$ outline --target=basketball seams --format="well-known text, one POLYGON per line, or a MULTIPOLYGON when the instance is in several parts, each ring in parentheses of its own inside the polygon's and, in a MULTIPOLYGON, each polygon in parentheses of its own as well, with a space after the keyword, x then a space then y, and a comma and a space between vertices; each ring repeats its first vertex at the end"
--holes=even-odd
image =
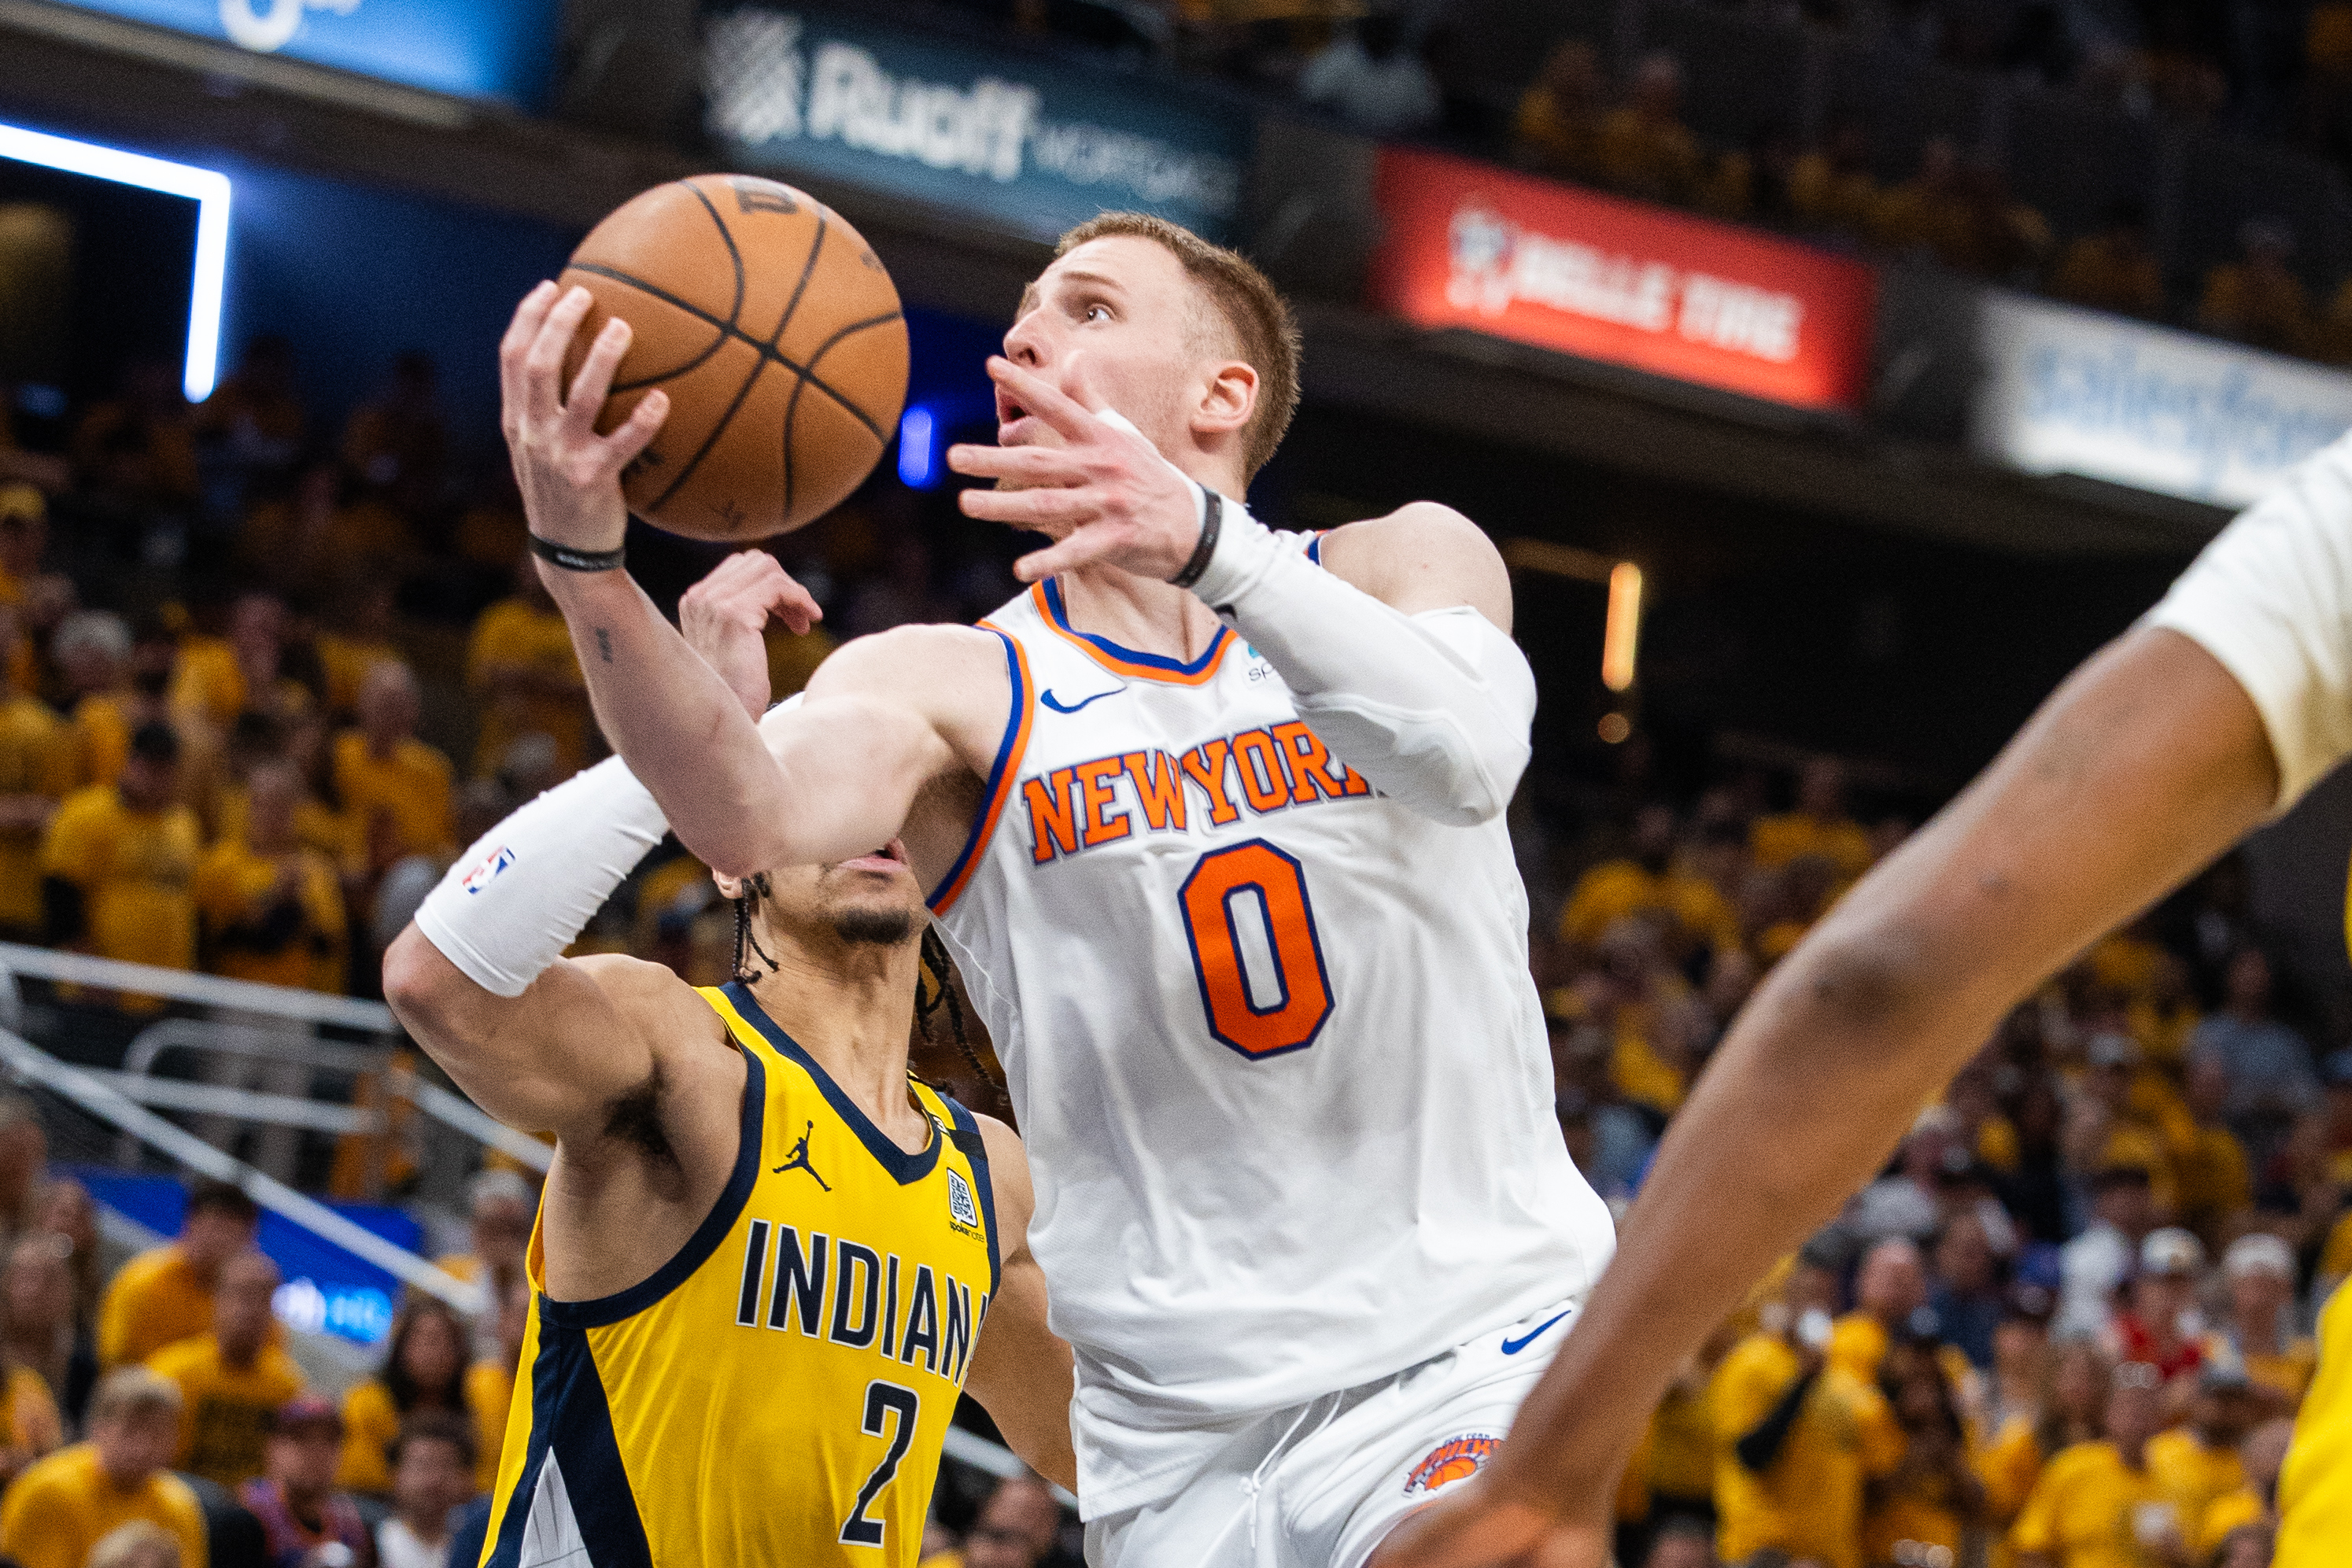
MULTIPOLYGON (((715 423, 698 449, 667 486, 647 507, 648 512, 657 511, 674 498, 719 442, 766 368, 770 358, 782 359, 773 352, 796 309, 824 240, 829 223, 826 210, 821 204, 815 208, 818 223, 798 283, 772 339, 764 346, 753 344, 761 353, 722 415, 715 423)), ((783 517, 791 516, 792 481, 788 423, 784 466, 783 517)), ((730 333, 740 332, 740 326, 730 323, 727 329, 730 333)))
POLYGON ((696 198, 709 216, 728 249, 734 276, 734 298, 723 329, 730 332, 738 332, 747 288, 746 270, 740 249, 730 227, 716 206, 694 180, 680 182, 696 198))
POLYGON ((567 265, 566 271, 578 271, 628 287, 679 309, 716 329, 710 344, 679 367, 628 382, 616 382, 608 388, 608 396, 634 392, 685 376, 702 367, 736 336, 713 316, 692 309, 647 282, 602 264, 574 260, 567 265))
POLYGON ((803 379, 845 410, 879 440, 887 441, 887 434, 871 415, 814 374, 814 369, 831 350, 850 336, 902 319, 903 312, 893 311, 888 313, 842 326, 823 342, 808 361, 808 370, 803 379))
MULTIPOLYGON (((879 445, 887 440, 876 422, 855 403, 816 380, 813 373, 803 373, 796 382, 786 408, 782 439, 786 476, 786 513, 791 512, 793 467, 791 455, 798 409, 803 391, 814 384, 867 429, 879 445)), ((811 371, 839 343, 853 334, 901 319, 902 312, 896 312, 840 327, 820 345, 808 361, 811 371)))

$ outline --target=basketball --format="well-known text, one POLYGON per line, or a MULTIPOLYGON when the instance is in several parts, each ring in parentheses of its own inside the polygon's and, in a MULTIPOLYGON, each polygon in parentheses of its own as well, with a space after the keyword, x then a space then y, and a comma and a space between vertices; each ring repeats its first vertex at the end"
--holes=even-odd
POLYGON ((908 382, 908 342, 898 292, 883 266, 854 227, 811 195, 773 181, 728 173, 665 183, 631 200, 600 222, 573 254, 560 282, 587 287, 597 301, 573 342, 564 375, 567 387, 608 315, 625 319, 635 332, 597 423, 607 434, 656 386, 667 392, 671 409, 660 432, 624 475, 624 493, 632 512, 665 530, 693 538, 742 544, 796 528, 837 506, 870 474, 898 419, 908 382))

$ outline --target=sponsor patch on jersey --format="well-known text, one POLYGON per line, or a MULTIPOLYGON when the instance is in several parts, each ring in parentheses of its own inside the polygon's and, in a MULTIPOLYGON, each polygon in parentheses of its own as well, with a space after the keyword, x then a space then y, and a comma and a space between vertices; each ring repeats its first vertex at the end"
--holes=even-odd
POLYGON ((463 877, 460 885, 468 894, 478 894, 495 879, 516 862, 516 856, 509 848, 501 845, 488 854, 463 877))
POLYGON ((1474 1475, 1501 1446, 1502 1437, 1484 1433, 1471 1433, 1452 1437, 1438 1445, 1411 1470, 1402 1489, 1407 1496, 1430 1493, 1442 1487, 1474 1475))
POLYGON ((961 1227, 976 1229, 980 1227, 980 1218, 971 1187, 960 1173, 950 1168, 947 1173, 950 1208, 951 1220, 961 1227))

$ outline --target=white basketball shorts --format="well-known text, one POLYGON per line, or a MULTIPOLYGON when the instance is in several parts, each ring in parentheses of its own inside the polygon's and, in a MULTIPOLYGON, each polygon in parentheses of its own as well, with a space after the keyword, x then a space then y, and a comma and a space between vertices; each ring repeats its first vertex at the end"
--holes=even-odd
POLYGON ((1267 1416, 1237 1432, 1184 1490, 1166 1499, 1093 1521, 1086 1528, 1086 1557, 1090 1568, 1360 1568, 1389 1530, 1444 1486, 1475 1473, 1497 1447, 1572 1322, 1576 1304, 1565 1301, 1386 1378, 1267 1416))

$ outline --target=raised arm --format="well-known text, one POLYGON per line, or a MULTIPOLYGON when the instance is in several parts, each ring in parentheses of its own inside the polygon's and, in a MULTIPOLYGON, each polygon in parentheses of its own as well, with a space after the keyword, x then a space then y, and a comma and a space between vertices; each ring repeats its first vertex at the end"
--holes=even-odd
POLYGON ((1069 1347, 1048 1327, 1046 1281, 1025 1239, 1034 1198, 1024 1146, 1011 1129, 992 1117, 978 1116, 986 1147, 1002 1258, 997 1292, 989 1309, 967 1380, 968 1392, 985 1408, 1016 1454, 1040 1474, 1074 1493, 1077 1483, 1069 1409, 1074 1391, 1074 1362, 1069 1347))
POLYGON ((1753 1279, 1823 1220, 1883 1162, 1906 1125, 2018 1001, 2080 951, 2179 883, 2352 753, 2352 440, 2306 463, 2219 538, 2145 622, 2070 676, 1990 768, 1922 832, 1869 875, 1778 969, 1744 1012, 1664 1140, 1625 1228, 1629 1237, 1488 1472, 1409 1522, 1375 1560, 1376 1568, 1463 1568, 1523 1563, 1584 1568, 1604 1556, 1610 1485, 1679 1358, 1737 1304, 1753 1279))
MULTIPOLYGON (((718 674, 691 649, 624 570, 572 569, 621 548, 627 520, 618 476, 660 427, 667 399, 656 388, 610 435, 598 436, 593 424, 631 332, 617 317, 601 330, 564 399, 562 377, 564 356, 592 302, 586 291, 542 284, 523 300, 500 347, 504 425, 532 534, 546 547, 538 569, 568 622, 603 732, 662 805, 681 841, 716 870, 740 876, 782 865, 835 861, 864 852, 897 835, 919 792, 960 764, 940 715, 970 694, 953 681, 884 678, 901 665, 869 656, 853 663, 864 681, 835 677, 793 717, 770 723, 764 737, 718 674)), ((777 570, 778 596, 768 607, 804 631, 816 606, 777 570)), ((985 633, 967 633, 962 667, 982 684, 1002 663, 985 633)), ((1003 700, 981 724, 1002 727, 1003 700)))
POLYGON ((1333 752, 1386 795, 1433 820, 1464 826, 1493 820, 1506 809, 1528 760, 1536 688, 1527 661, 1512 640, 1508 574, 1490 540, 1461 514, 1427 502, 1337 532, 1327 540, 1322 569, 1231 503, 1188 477, 1114 412, 1096 413, 1039 377, 1000 357, 989 371, 1009 394, 1057 434, 1059 445, 955 446, 949 455, 959 473, 996 479, 1006 489, 964 491, 960 503, 969 515, 1055 534, 1056 543, 1015 563, 1024 580, 1097 562, 1188 587, 1275 666, 1292 691, 1299 715, 1333 752))

